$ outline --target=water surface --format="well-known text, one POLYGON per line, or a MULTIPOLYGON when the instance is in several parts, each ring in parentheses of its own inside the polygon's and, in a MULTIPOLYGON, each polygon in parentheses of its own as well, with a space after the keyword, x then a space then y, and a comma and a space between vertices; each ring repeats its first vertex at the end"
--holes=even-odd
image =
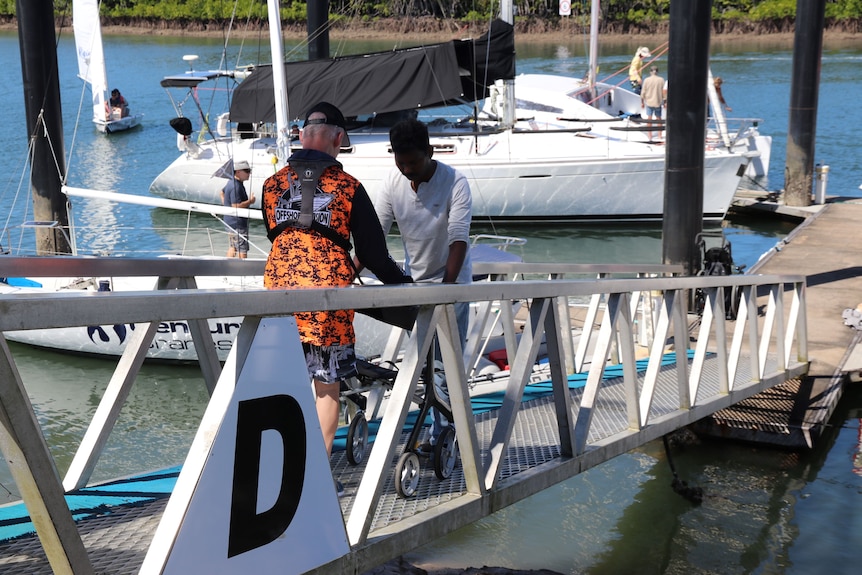
MULTIPOLYGON (((832 419, 826 436, 813 451, 797 454, 737 444, 707 442, 675 451, 674 460, 681 477, 704 488, 706 499, 695 508, 670 490, 672 476, 661 444, 652 444, 617 458, 411 553, 407 558, 421 565, 456 567, 489 565, 551 569, 564 573, 855 573, 862 558, 862 526, 857 511, 862 505, 861 393, 851 387, 832 419)), ((105 137, 89 123, 88 96, 77 77, 70 30, 61 31, 58 45, 69 184, 146 195, 150 181, 176 156, 175 135, 167 121, 175 115, 158 80, 184 68, 183 54, 199 54, 198 69, 217 68, 222 58, 220 40, 142 36, 106 36, 109 82, 123 91, 134 110, 146 114, 140 129, 105 137)), ((208 398, 203 381, 194 368, 148 364, 142 371, 93 479, 105 479, 182 462, 208 398)), ((65 471, 114 369, 111 362, 37 351, 10 344, 61 474, 65 471)), ((93 252, 115 255, 175 253, 221 253, 227 247, 220 224, 209 217, 127 205, 76 199, 74 207, 80 245, 93 252), (207 235, 189 237, 185 232, 186 224, 209 231, 207 235)), ((711 55, 712 72, 725 78, 724 94, 737 116, 763 118, 762 129, 774 137, 769 181, 758 184, 772 190, 782 188, 792 56, 788 49, 720 43, 711 55)), ((661 227, 589 225, 541 226, 482 226, 473 231, 527 237, 528 243, 517 252, 529 261, 589 263, 661 262, 661 227)), ((856 93, 862 48, 824 51, 817 131, 816 162, 831 165, 829 193, 858 196, 862 163, 847 95, 856 93)), ((25 178, 26 138, 17 36, 0 32, 0 64, 12 72, 0 88, 7 137, 0 163, 0 213, 5 225, 28 219, 29 199, 25 178)), ((794 227, 790 224, 756 216, 726 220, 721 227, 732 244, 736 263, 750 266, 794 227)), ((518 71, 538 71, 583 75, 587 66, 583 37, 564 44, 518 45, 518 71)), ((629 45, 603 46, 599 65, 606 74, 628 66, 633 50, 629 45)), ((267 48, 247 41, 241 48, 232 42, 227 62, 254 62, 267 48)), ((32 239, 11 230, 0 236, 2 245, 32 250, 32 239)), ((0 482, 14 499, 18 493, 4 465, 0 465, 0 482)), ((215 94, 204 110, 213 117, 220 111, 215 94)), ((392 45, 354 45, 343 50, 386 49, 392 45)), ((266 250, 261 226, 251 229, 266 250)), ((389 241, 398 256, 398 238, 389 241)))

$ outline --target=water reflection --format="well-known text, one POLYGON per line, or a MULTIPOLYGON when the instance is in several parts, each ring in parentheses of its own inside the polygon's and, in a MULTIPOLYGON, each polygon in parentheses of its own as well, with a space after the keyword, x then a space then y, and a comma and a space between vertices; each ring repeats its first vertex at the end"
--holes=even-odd
MULTIPOLYGON (((71 181, 84 188, 106 191, 116 191, 122 184, 122 175, 126 169, 127 154, 131 154, 129 134, 109 135, 100 133, 87 121, 77 131, 77 144, 69 160, 67 168, 71 181)), ((75 198, 71 200, 74 223, 81 226, 76 237, 80 246, 85 246, 87 254, 113 254, 122 241, 123 230, 119 230, 117 212, 120 208, 118 204, 101 200, 75 198)))
POLYGON ((731 243, 734 261, 738 265, 744 265, 747 269, 752 267, 762 255, 777 244, 796 227, 797 223, 770 218, 767 219, 757 215, 732 215, 721 224, 726 239, 731 243))
POLYGON ((661 227, 657 226, 569 225, 544 225, 490 226, 483 224, 472 224, 471 233, 497 234, 521 237, 527 240, 526 245, 510 249, 528 262, 589 263, 661 263, 661 227))
MULTIPOLYGON (((182 463, 209 398, 199 369, 189 366, 146 364, 142 369, 123 408, 105 452, 94 473, 93 479, 99 481, 182 463)), ((22 379, 61 475, 66 471, 113 373, 116 363, 112 361, 38 350, 10 342, 9 346, 15 358, 22 379)), ((0 460, 0 484, 12 492, 12 496, 0 490, 9 500, 18 499, 19 495, 4 460, 0 460)))
MULTIPOLYGON (((225 227, 217 217, 206 214, 192 213, 160 208, 150 210, 153 231, 162 240, 167 253, 187 255, 206 255, 225 256, 228 246, 228 238, 225 227)), ((271 244, 268 239, 262 221, 251 219, 249 223, 250 246, 249 258, 266 258, 271 244)))
POLYGON ((671 488, 673 476, 661 442, 656 441, 574 477, 405 555, 409 562, 426 569, 439 567, 462 568, 484 564, 523 569, 548 569, 564 573, 614 574, 765 573, 851 573, 859 557, 858 548, 847 538, 848 502, 857 499, 862 487, 862 478, 854 475, 852 458, 859 450, 861 390, 855 389, 842 399, 825 432, 813 451, 795 453, 737 443, 707 440, 673 448, 672 454, 679 477, 704 489, 705 498, 699 507, 680 497, 671 488), (817 545, 821 552, 811 553, 811 545, 817 545))

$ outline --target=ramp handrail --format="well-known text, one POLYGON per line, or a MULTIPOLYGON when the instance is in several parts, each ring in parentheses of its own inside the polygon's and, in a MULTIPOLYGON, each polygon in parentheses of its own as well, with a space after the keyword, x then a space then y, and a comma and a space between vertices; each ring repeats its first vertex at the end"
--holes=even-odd
MULTIPOLYGON (((260 318, 287 315, 302 311, 372 308, 420 304, 420 316, 402 351, 401 363, 379 431, 345 524, 353 550, 367 546, 375 513, 431 341, 430 334, 437 333, 448 384, 467 492, 473 496, 465 504, 464 522, 474 521, 483 511, 470 503, 490 496, 498 507, 527 496, 513 487, 519 473, 506 467, 509 446, 524 394, 543 339, 547 349, 563 466, 571 475, 803 372, 808 360, 804 276, 731 276, 477 282, 471 285, 413 285, 294 290, 198 290, 189 274, 206 275, 205 262, 160 260, 158 265, 183 266, 182 278, 160 279, 160 291, 21 294, 0 296, 0 332, 136 322, 152 328, 135 330, 64 483, 66 490, 86 483, 143 359, 157 323, 182 317, 198 327, 193 333, 202 367, 218 374, 218 386, 234 386, 238 374, 222 372, 207 349, 213 347, 205 327, 207 318, 245 316, 241 333, 257 329, 260 318), (523 302, 528 311, 522 327, 512 316, 501 324, 511 338, 510 377, 489 443, 480 445, 470 405, 469 386, 452 305, 457 302, 493 303, 500 310, 510 310, 513 301, 523 302), (602 400, 608 359, 618 355, 623 375, 625 426, 611 431, 592 424, 598 414, 610 407, 602 400), (703 289, 706 302, 694 346, 690 351, 688 292, 703 289), (580 331, 564 325, 559 302, 590 301, 585 324, 580 331), (635 318, 652 323, 645 372, 637 372, 635 318), (723 292, 736 286, 740 294, 739 314, 730 331, 723 292), (670 408, 658 388, 658 376, 669 369, 675 376, 675 398, 670 408), (577 404, 568 389, 567 372, 587 372, 586 384, 577 404), (717 392, 707 382, 704 366, 709 357, 718 362, 717 392), (578 338, 577 362, 566 368, 566 348, 578 338), (667 352, 675 353, 676 363, 667 369, 662 362, 667 352)), ((4 452, 29 508, 50 508, 53 514, 32 517, 42 540, 60 540, 76 536, 57 475, 5 337, 0 342, 0 400, 5 413, 0 424, 4 452)), ((594 265, 590 271, 551 265, 537 268, 555 278, 568 273, 597 273, 594 265)), ((249 349, 234 345, 232 365, 242 366, 249 349)), ((108 271, 112 264, 94 260, 89 270, 108 271)), ((133 275, 151 275, 149 264, 134 267, 133 275)), ((512 270, 527 269, 531 264, 492 264, 512 270)), ((226 262, 232 272, 257 264, 226 262)), ((63 553, 62 546, 52 546, 46 553, 63 553)), ((373 561, 359 553, 352 561, 373 561)), ((398 530, 389 526, 387 536, 398 536, 398 530)), ((495 267, 487 273, 510 274, 495 267)), ((0 264, 0 276, 10 270, 0 264)))
MULTIPOLYGON (((266 261, 262 259, 248 259, 190 256, 168 256, 156 258, 112 258, 81 256, 2 256, 0 260, 0 277, 87 277, 91 276, 126 277, 250 276, 262 275, 266 261)), ((506 262, 473 262, 474 275, 503 274, 509 275, 520 274, 616 275, 634 277, 640 275, 678 275, 684 272, 683 265, 647 264, 573 264, 506 262)))

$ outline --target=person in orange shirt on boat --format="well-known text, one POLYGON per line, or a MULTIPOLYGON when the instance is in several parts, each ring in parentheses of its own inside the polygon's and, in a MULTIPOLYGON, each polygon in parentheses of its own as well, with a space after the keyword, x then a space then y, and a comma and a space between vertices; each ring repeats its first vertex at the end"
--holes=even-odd
MULTIPOLYGON (((308 110, 299 138, 303 147, 288 158, 288 165, 266 180, 263 186, 262 211, 269 239, 273 242, 264 273, 264 284, 269 290, 311 287, 345 287, 352 284, 355 274, 349 238, 354 238, 357 259, 385 284, 412 283, 389 254, 384 234, 372 203, 363 185, 345 171, 336 159, 342 145, 349 145, 344 118, 338 107, 322 101, 308 110)), ((340 383, 356 374, 355 335, 353 324, 354 310, 336 310, 295 314, 309 374, 313 382, 316 395, 316 407, 328 457, 331 452, 339 417, 340 383)), ((342 484, 336 480, 336 489, 340 497, 344 493, 342 484)))

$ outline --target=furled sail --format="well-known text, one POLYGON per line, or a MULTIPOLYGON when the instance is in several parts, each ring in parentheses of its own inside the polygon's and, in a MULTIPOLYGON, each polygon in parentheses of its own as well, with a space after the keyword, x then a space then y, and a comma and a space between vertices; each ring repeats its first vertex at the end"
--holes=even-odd
MULTIPOLYGON (((399 50, 313 61, 289 62, 284 64, 288 87, 288 99, 290 117, 299 117, 318 101, 327 101, 335 105, 348 117, 358 115, 446 105, 484 97, 487 87, 496 80, 514 78, 514 36, 511 26, 500 21, 495 21, 490 32, 475 40, 459 40, 399 50)), ((231 122, 275 122, 275 106, 271 65, 258 66, 234 91, 230 112, 231 122)))

